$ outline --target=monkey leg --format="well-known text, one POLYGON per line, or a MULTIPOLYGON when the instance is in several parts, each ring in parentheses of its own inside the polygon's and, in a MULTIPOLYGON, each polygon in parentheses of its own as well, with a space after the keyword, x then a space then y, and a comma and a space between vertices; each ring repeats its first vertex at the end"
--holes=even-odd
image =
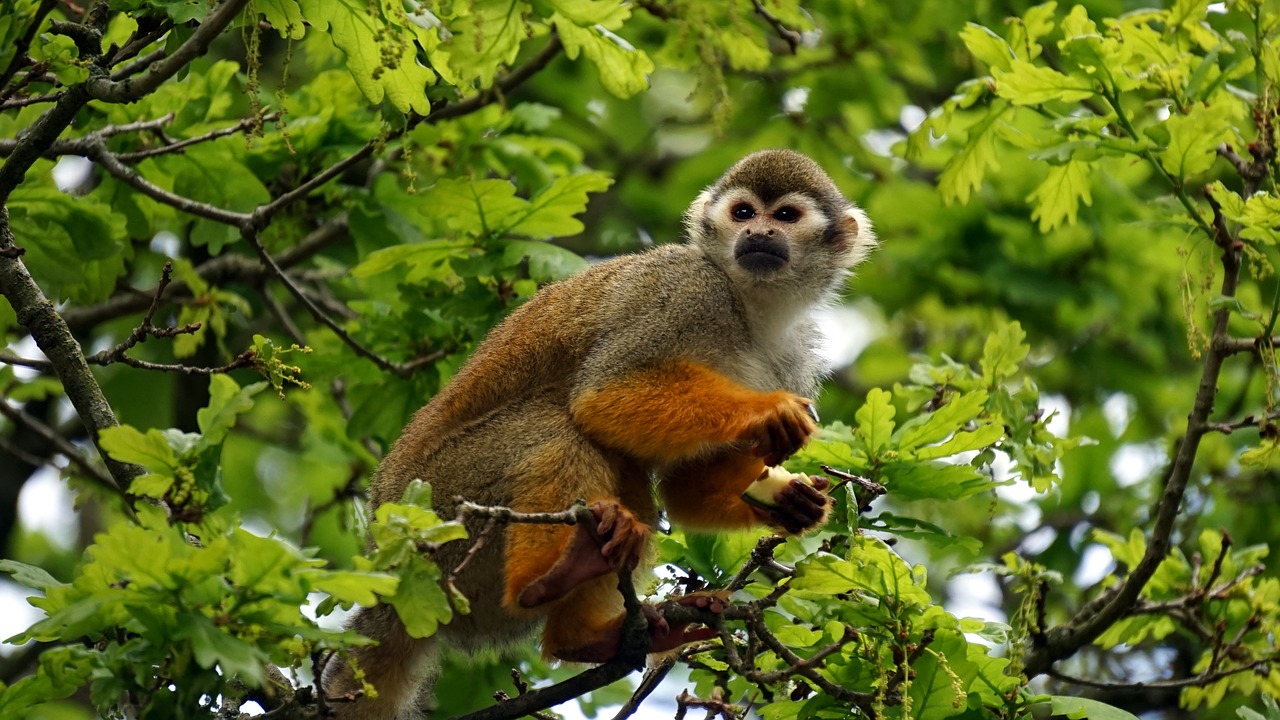
POLYGON ((520 608, 532 608, 559 599, 575 588, 592 579, 613 573, 622 567, 635 568, 639 563, 647 546, 651 530, 615 498, 593 502, 590 506, 595 522, 594 526, 575 525, 571 530, 558 532, 559 538, 550 546, 558 549, 555 554, 543 552, 530 556, 531 543, 545 538, 545 533, 537 532, 530 526, 518 526, 510 529, 508 536, 508 597, 514 596, 520 608), (518 563, 511 559, 524 556, 527 561, 518 563))
POLYGON ((767 524, 794 534, 816 527, 824 523, 831 499, 823 492, 829 484, 825 478, 813 476, 813 485, 795 479, 774 496, 775 507, 769 510, 760 509, 743 501, 741 495, 766 469, 764 460, 751 454, 731 450, 684 462, 666 473, 660 482, 659 489, 669 516, 674 522, 693 530, 739 529, 767 524))
POLYGON ((325 669, 323 683, 325 694, 338 720, 395 720, 415 710, 424 694, 430 695, 430 689, 439 673, 439 665, 434 638, 419 639, 409 636, 392 606, 381 604, 358 610, 348 624, 348 628, 378 641, 377 645, 361 647, 353 650, 354 661, 377 692, 377 698, 364 697, 351 665, 334 656, 325 669))
POLYGON ((743 442, 768 465, 776 465, 799 449, 816 429, 809 400, 784 391, 759 392, 746 387, 704 365, 687 361, 677 361, 638 371, 602 385, 580 390, 570 403, 574 421, 589 436, 608 447, 617 448, 636 457, 672 463, 696 456, 710 447, 743 442))
MULTIPOLYGON (((598 578, 582 585, 553 605, 548 614, 543 636, 543 656, 573 662, 604 663, 617 656, 622 647, 625 613, 621 609, 621 597, 616 588, 616 580, 610 576, 598 578)), ((690 623, 670 625, 662 617, 658 608, 645 604, 642 608, 649 627, 651 653, 667 652, 690 642, 716 637, 717 633, 709 628, 689 629, 690 623)), ((678 604, 703 608, 715 613, 719 613, 728 602, 722 593, 696 593, 671 601, 678 604)))

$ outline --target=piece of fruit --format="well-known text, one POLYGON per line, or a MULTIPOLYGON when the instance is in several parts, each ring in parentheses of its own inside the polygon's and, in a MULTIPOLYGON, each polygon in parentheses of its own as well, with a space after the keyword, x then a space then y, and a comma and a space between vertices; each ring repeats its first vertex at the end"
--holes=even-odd
POLYGON ((769 467, 740 495, 744 501, 763 510, 773 510, 779 506, 775 499, 778 493, 789 485, 794 479, 813 486, 812 478, 807 475, 790 472, 779 466, 769 467))

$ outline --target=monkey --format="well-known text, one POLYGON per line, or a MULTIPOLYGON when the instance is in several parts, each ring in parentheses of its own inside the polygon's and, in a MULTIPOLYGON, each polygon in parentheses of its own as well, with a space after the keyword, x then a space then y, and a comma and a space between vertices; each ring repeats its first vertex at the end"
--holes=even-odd
MULTIPOLYGON (((812 400, 827 369, 815 350, 820 338, 811 312, 833 301, 849 273, 877 244, 868 218, 812 159, 798 152, 776 148, 747 155, 695 198, 683 217, 687 240, 596 264, 579 274, 542 288, 494 328, 447 385, 416 413, 374 474, 369 490, 370 507, 399 501, 412 479, 430 483, 437 512, 452 518, 458 499, 525 512, 563 511, 579 498, 587 501, 597 526, 513 524, 489 536, 456 579, 472 607, 427 639, 410 638, 390 604, 358 609, 348 627, 378 642, 352 651, 356 662, 377 690, 377 698, 360 698, 351 667, 336 659, 324 670, 326 696, 358 699, 331 705, 340 718, 415 718, 428 707, 439 668, 438 642, 467 653, 512 647, 540 631, 544 656, 569 662, 604 663, 619 653, 623 612, 616 571, 644 567, 659 514, 655 493, 671 522, 694 531, 770 526, 784 533, 799 534, 824 524, 829 503, 823 478, 793 480, 776 493, 772 509, 763 510, 740 499, 746 486, 801 448, 817 428, 812 400)), ((651 653, 672 650, 707 633, 650 619, 651 653)), ((435 556, 447 574, 468 555, 467 543, 448 543, 435 556)), ((474 538, 483 521, 473 521, 467 527, 474 538)))

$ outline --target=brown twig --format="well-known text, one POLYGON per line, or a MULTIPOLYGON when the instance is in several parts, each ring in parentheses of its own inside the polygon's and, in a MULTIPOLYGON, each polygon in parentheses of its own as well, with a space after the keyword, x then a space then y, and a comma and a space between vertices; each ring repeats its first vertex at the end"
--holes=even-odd
POLYGON ((746 586, 752 573, 758 568, 770 567, 776 570, 790 570, 785 568, 773 558, 772 553, 779 546, 785 542, 785 537, 776 534, 772 534, 761 538, 753 549, 748 559, 738 571, 726 587, 730 591, 736 591, 746 586))
POLYGON ((646 671, 637 688, 614 716, 612 720, 625 720, 635 713, 643 702, 653 693, 674 667, 676 662, 675 656, 669 654, 663 656, 646 671))
MULTIPOLYGON (((173 21, 165 17, 162 21, 148 20, 155 27, 145 28, 140 26, 126 42, 109 58, 105 61, 107 66, 113 67, 134 57, 145 48, 156 42, 173 28, 173 21)), ((111 79, 118 80, 140 72, 154 62, 165 56, 166 52, 162 47, 112 74, 111 79)))
POLYGON ((269 274, 281 283, 312 315, 316 320, 327 327, 358 355, 371 361, 381 369, 401 377, 408 377, 419 367, 444 356, 441 350, 431 354, 436 356, 426 360, 417 358, 404 363, 392 361, 373 351, 358 341, 313 299, 298 286, 279 265, 266 249, 260 240, 256 230, 251 229, 251 222, 241 228, 242 237, 257 254, 269 274))
MULTIPOLYGON (((62 435, 34 416, 19 407, 11 405, 0 398, 0 413, 12 422, 26 426, 53 446, 60 453, 81 470, 85 476, 110 492, 123 498, 128 497, 109 475, 98 466, 89 461, 78 448, 62 435)), ((44 464, 41 460, 36 465, 44 464)))
POLYGON ((760 0, 751 0, 756 13, 768 23, 779 37, 789 46, 790 54, 795 54, 802 40, 802 34, 788 27, 778 18, 768 11, 760 0))
MULTIPOLYGON (((860 502, 864 504, 875 498, 886 494, 887 490, 884 486, 869 479, 842 471, 827 465, 820 465, 821 469, 826 473, 840 479, 842 484, 849 483, 858 486, 868 498, 859 497, 860 502)), ((833 491, 841 485, 838 484, 830 490, 833 491)))
MULTIPOLYGON (((85 361, 81 348, 55 307, 45 296, 19 259, 0 259, 0 293, 6 297, 14 310, 18 321, 32 336, 55 370, 69 399, 107 466, 117 492, 123 495, 132 480, 143 472, 141 467, 115 461, 99 446, 99 430, 118 425, 114 412, 85 361)), ((9 222, 8 209, 0 202, 0 249, 13 247, 15 243, 9 222)))
MULTIPOLYGON (((146 158, 183 151, 187 147, 219 138, 244 132, 255 127, 260 120, 256 118, 244 118, 233 126, 217 129, 200 135, 144 150, 126 153, 119 153, 115 156, 123 162, 136 162, 146 158)), ((277 111, 261 117, 261 121, 274 121, 282 115, 277 111)))
POLYGON ((1256 338, 1224 338, 1218 347, 1226 355, 1245 353, 1256 353, 1261 351, 1264 346, 1275 347, 1280 346, 1280 337, 1258 337, 1256 338))
POLYGON ((677 709, 674 720, 683 720, 689 708, 698 708, 707 710, 707 720, 719 715, 724 720, 737 720, 740 712, 740 708, 718 696, 707 699, 699 698, 689 693, 686 688, 676 697, 677 709))
POLYGON ((197 217, 239 228, 248 225, 252 220, 252 215, 223 209, 208 203, 197 201, 164 189, 148 181, 132 167, 121 161, 118 156, 108 150, 103 138, 95 138, 85 146, 86 151, 85 155, 96 162, 111 175, 156 201, 197 217))
POLYGON ((17 98, 10 98, 0 103, 0 111, 16 108, 24 107, 30 105, 48 102, 55 102, 63 96, 60 92, 17 98))
MULTIPOLYGON (((1034 643, 1024 656, 1024 671, 1029 678, 1048 672, 1056 661, 1069 657, 1096 638, 1134 607, 1143 589, 1170 550, 1171 536, 1192 471, 1201 439, 1212 429, 1209 421, 1223 364, 1228 354, 1223 350, 1229 339, 1228 329, 1231 311, 1224 306, 1214 312, 1210 343, 1204 357, 1200 381, 1182 439, 1162 479, 1163 489, 1153 511, 1154 524, 1143 556, 1121 583, 1112 587, 1080 608, 1069 621, 1046 632, 1043 641, 1034 643)), ((1236 294, 1241 267, 1241 250, 1239 241, 1229 234, 1223 236, 1217 220, 1220 211, 1216 207, 1212 238, 1222 249, 1221 263, 1223 270, 1220 295, 1231 298, 1236 294)))
POLYGON ((1121 690, 1134 692, 1158 689, 1174 689, 1190 687, 1203 687, 1240 673, 1259 670, 1274 663, 1280 662, 1280 654, 1273 654, 1234 668, 1202 673, 1192 677, 1144 682, 1108 682, 1070 676, 1054 669, 1047 670, 1045 674, 1060 681, 1091 688, 1106 690, 1121 690))
POLYGON ((0 100, 7 100, 13 89, 6 90, 7 85, 28 58, 26 54, 44 19, 56 4, 56 0, 42 0, 35 9, 30 24, 16 42, 13 48, 14 54, 8 65, 0 74, 0 100))
MULTIPOLYGON (((85 331, 102 323, 146 309, 156 289, 127 293, 119 293, 99 305, 83 308, 69 308, 62 314, 69 327, 78 332, 85 331)), ((248 255, 225 253, 196 266, 195 273, 205 282, 215 285, 231 280, 253 285, 262 283, 268 276, 267 269, 248 255)), ((346 216, 340 216, 322 224, 295 245, 276 256, 277 264, 283 268, 291 268, 305 261, 327 247, 346 238, 348 228, 346 216)), ((190 288, 180 280, 172 283, 168 294, 173 297, 190 295, 190 288)))

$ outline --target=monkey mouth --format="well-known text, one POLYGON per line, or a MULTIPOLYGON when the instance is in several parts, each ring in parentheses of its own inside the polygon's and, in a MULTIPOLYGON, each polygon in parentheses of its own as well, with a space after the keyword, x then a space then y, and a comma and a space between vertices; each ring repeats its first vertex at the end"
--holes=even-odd
POLYGON ((789 252, 786 245, 766 236, 752 235, 744 238, 737 243, 734 249, 734 257, 736 261, 743 269, 756 274, 769 274, 780 270, 789 262, 789 252))

